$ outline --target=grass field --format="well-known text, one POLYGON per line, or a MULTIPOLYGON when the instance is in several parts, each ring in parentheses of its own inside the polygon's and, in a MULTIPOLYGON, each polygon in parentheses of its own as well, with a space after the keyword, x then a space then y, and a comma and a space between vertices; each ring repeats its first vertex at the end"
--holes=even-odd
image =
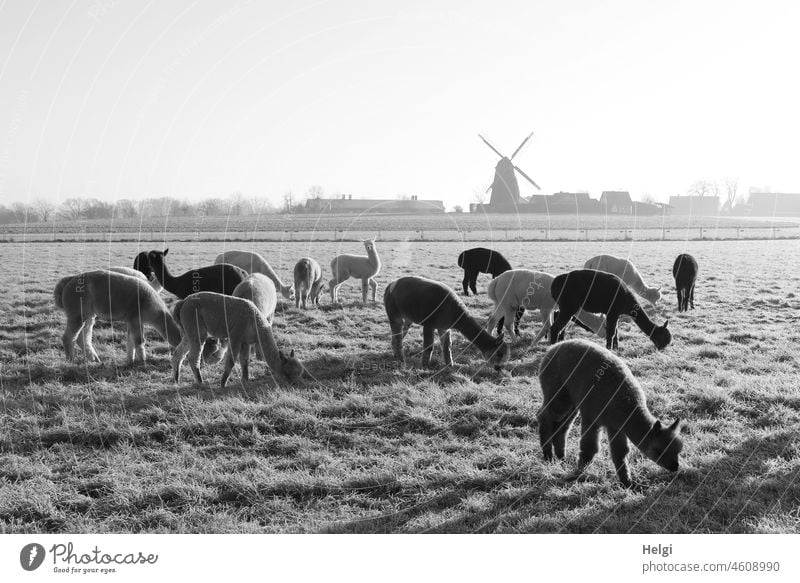
MULTIPOLYGON (((276 388, 259 361, 250 368, 254 382, 244 390, 236 370, 226 390, 217 389, 221 366, 205 368, 211 388, 193 389, 187 367, 177 388, 170 381, 169 346, 150 333, 146 366, 124 367, 124 333, 101 323, 94 341, 103 365, 66 364, 60 344, 65 318, 53 305, 52 290, 59 276, 106 265, 129 265, 139 249, 130 244, 1 245, 0 254, 8 285, 0 300, 0 531, 14 532, 800 532, 800 369, 797 326, 800 241, 733 241, 727 242, 589 243, 496 243, 514 265, 556 273, 582 266, 585 259, 602 251, 630 257, 650 285, 663 285, 666 295, 651 315, 660 322, 669 317, 674 343, 661 353, 630 323, 621 324, 621 354, 645 389, 652 412, 663 420, 686 419, 681 471, 670 475, 633 450, 630 467, 645 489, 631 492, 619 488, 604 444, 583 482, 566 483, 577 457, 577 427, 570 434, 566 463, 544 464, 539 447, 535 413, 541 401, 536 370, 547 345, 530 346, 539 318, 526 314, 523 339, 514 346, 509 370, 502 375, 481 366, 480 354, 455 333, 453 369, 421 369, 419 354, 402 370, 392 362, 387 321, 380 298, 387 283, 403 274, 420 273, 460 289, 461 272, 455 265, 461 244, 412 242, 377 245, 383 259, 378 302, 362 307, 358 282, 346 283, 339 293, 344 305, 332 307, 326 295, 320 308, 303 312, 279 303, 275 326, 279 346, 295 349, 315 378, 292 388, 276 388), (685 250, 697 256, 701 269, 694 312, 678 315, 670 270, 674 257, 685 250)), ((358 243, 257 245, 287 279, 296 260, 306 254, 317 258, 325 270, 334 253, 363 251, 358 243)), ((212 262, 221 245, 196 243, 171 247, 169 258, 174 273, 212 262)), ((484 322, 490 310, 482 275, 478 296, 465 299, 473 314, 484 322)), ((421 329, 415 326, 406 341, 407 351, 421 349, 421 329)))

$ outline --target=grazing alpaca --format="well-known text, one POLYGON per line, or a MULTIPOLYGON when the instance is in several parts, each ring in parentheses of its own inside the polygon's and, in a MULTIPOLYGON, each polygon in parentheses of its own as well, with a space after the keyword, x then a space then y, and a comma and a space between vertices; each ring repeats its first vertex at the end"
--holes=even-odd
POLYGON ((299 309, 301 302, 303 309, 306 309, 308 300, 313 304, 319 305, 319 299, 324 287, 324 283, 322 279, 322 272, 319 265, 314 259, 306 257, 299 260, 296 264, 293 271, 295 292, 295 304, 299 309))
POLYGON ((240 363, 243 383, 249 380, 249 344, 257 344, 276 378, 290 382, 300 377, 304 371, 302 364, 295 358, 293 350, 287 358, 278 348, 274 339, 271 326, 266 317, 251 300, 210 292, 198 292, 177 303, 173 312, 176 320, 183 330, 183 337, 173 354, 172 360, 173 380, 178 384, 181 366, 188 353, 197 386, 203 384, 199 368, 203 345, 208 338, 227 339, 229 347, 220 385, 223 389, 237 359, 240 363))
POLYGON ((211 291, 228 295, 232 294, 237 285, 246 278, 247 273, 240 268, 229 264, 219 264, 203 267, 188 271, 177 277, 172 275, 165 264, 165 257, 168 253, 168 249, 162 251, 150 251, 147 255, 147 265, 140 264, 140 269, 150 269, 154 272, 157 279, 167 291, 182 299, 194 293, 202 291, 211 291))
POLYGON ((403 354, 402 341, 412 323, 422 324, 423 328, 423 366, 429 366, 434 341, 433 334, 435 329, 438 333, 446 365, 452 365, 450 329, 454 328, 460 332, 481 351, 486 361, 499 370, 509 357, 509 346, 500 338, 496 338, 482 329, 478 323, 469 315, 465 306, 452 290, 439 282, 415 276, 400 277, 387 287, 384 294, 384 302, 392 334, 392 347, 395 358, 405 363, 403 354))
POLYGON ((479 273, 490 273, 494 279, 502 273, 511 269, 510 263, 497 251, 480 247, 464 250, 459 256, 457 262, 458 266, 464 269, 464 277, 462 283, 463 289, 465 296, 469 296, 469 288, 477 296, 477 291, 476 287, 477 279, 479 273))
POLYGON ((572 316, 580 309, 593 313, 602 313, 606 315, 606 334, 607 348, 618 348, 617 323, 621 315, 630 315, 639 328, 650 338, 658 349, 664 349, 671 341, 671 334, 667 328, 668 320, 661 326, 656 326, 650 319, 633 294, 621 279, 615 275, 595 270, 576 270, 556 277, 551 284, 551 294, 559 306, 560 310, 553 323, 550 332, 551 343, 555 343, 572 316))
POLYGON ((84 353, 88 360, 96 361, 100 360, 92 344, 92 333, 96 318, 112 321, 124 321, 127 325, 127 363, 145 361, 143 324, 147 324, 155 328, 173 347, 181 341, 181 333, 162 299, 144 279, 106 270, 98 270, 63 278, 58 282, 54 291, 55 305, 67 314, 67 324, 62 340, 68 361, 74 360, 74 344, 79 335, 84 353))
POLYGON ((377 284, 374 278, 379 272, 381 268, 381 262, 376 249, 374 240, 364 240, 364 244, 367 252, 367 257, 345 254, 335 257, 330 264, 333 277, 330 281, 329 285, 332 303, 336 303, 338 299, 338 287, 345 281, 351 278, 362 279, 362 301, 366 304, 368 287, 371 289, 372 301, 376 301, 377 284))
POLYGON ((613 274, 617 276, 630 288, 652 304, 655 305, 661 298, 660 288, 649 287, 644 281, 640 273, 633 263, 623 258, 605 254, 596 256, 586 261, 584 268, 600 271, 613 274))
POLYGON ((242 269, 248 273, 260 273, 268 277, 273 282, 284 298, 289 299, 293 299, 294 295, 294 287, 291 285, 284 285, 282 281, 270 264, 259 253, 237 250, 227 251, 217 256, 215 260, 215 264, 219 264, 226 263, 234 265, 242 269))
POLYGON ((236 297, 247 299, 253 302, 271 325, 277 304, 277 294, 275 285, 268 277, 260 273, 252 273, 236 286, 232 295, 236 297))
MULTIPOLYGON (((494 302, 495 307, 486 325, 486 330, 491 331, 498 322, 505 322, 505 327, 513 343, 519 333, 518 321, 514 322, 513 331, 511 323, 516 314, 520 314, 527 310, 539 309, 543 326, 533 340, 534 345, 550 330, 552 313, 556 304, 551 294, 551 285, 554 277, 546 273, 522 269, 515 269, 504 272, 490 282, 488 288, 488 298, 494 302)), ((588 327, 590 331, 602 337, 606 335, 604 318, 579 310, 577 316, 578 321, 588 327)))
POLYGON ((694 310, 694 292, 696 279, 699 271, 699 267, 697 262, 693 256, 688 254, 681 254, 676 259, 673 265, 673 275, 675 280, 678 300, 678 311, 688 311, 690 305, 694 310))
POLYGON ((680 436, 681 423, 678 419, 666 429, 648 410, 644 393, 629 369, 621 359, 609 351, 584 340, 568 340, 551 347, 541 360, 539 376, 543 397, 543 403, 537 414, 541 445, 545 460, 551 460, 555 448, 555 457, 564 459, 566 437, 578 411, 581 417, 581 435, 578 476, 598 452, 600 428, 606 429, 612 459, 619 479, 624 487, 633 486, 626 458, 629 451, 629 439, 650 459, 669 471, 677 471, 679 466, 678 458, 683 446, 680 436))

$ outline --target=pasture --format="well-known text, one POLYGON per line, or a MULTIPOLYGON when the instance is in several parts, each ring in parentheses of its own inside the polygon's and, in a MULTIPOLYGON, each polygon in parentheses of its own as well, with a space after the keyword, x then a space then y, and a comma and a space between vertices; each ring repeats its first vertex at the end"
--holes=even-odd
MULTIPOLYGON (((384 266, 378 277, 378 303, 361 306, 360 282, 349 280, 339 291, 341 306, 332 306, 326 292, 318 309, 300 310, 280 297, 273 327, 279 348, 294 349, 313 377, 294 387, 276 388, 261 361, 251 361, 251 386, 241 387, 237 366, 225 390, 217 388, 223 365, 203 366, 209 388, 195 389, 185 368, 179 387, 170 382, 170 347, 150 330, 147 335, 148 363, 125 367, 124 330, 98 321, 94 342, 103 364, 66 363, 61 345, 65 317, 53 304, 52 289, 62 275, 112 265, 131 265, 137 252, 161 247, 128 243, 3 244, 0 250, 6 281, 0 304, 0 525, 2 532, 645 532, 800 532, 800 377, 798 311, 800 241, 494 243, 513 265, 557 274, 578 267, 598 252, 631 258, 649 285, 663 285, 664 299, 648 312, 660 323, 669 318, 674 343, 660 353, 628 320, 620 323, 621 355, 645 389, 651 412, 666 422, 685 419, 682 470, 670 475, 632 449, 631 472, 647 487, 637 492, 618 486, 604 442, 584 481, 568 483, 563 479, 576 465, 578 427, 571 430, 565 463, 543 462, 535 414, 542 400, 536 371, 547 344, 529 345, 539 326, 538 316, 527 312, 506 373, 496 374, 458 333, 453 333, 454 368, 443 368, 438 347, 433 368, 423 369, 416 353, 402 369, 392 361, 388 323, 381 299, 386 284, 404 274, 422 275, 444 282, 460 293, 463 272, 455 266, 462 243, 376 242, 384 266), (683 251, 695 255, 700 265, 694 310, 678 314, 671 269, 674 258, 683 251)), ((361 243, 283 243, 267 244, 171 243, 169 258, 173 274, 212 263, 217 254, 232 247, 254 250, 265 256, 285 282, 299 257, 314 256, 330 279, 329 261, 336 253, 364 253, 361 243)), ((492 308, 486 294, 489 275, 478 278, 478 296, 464 299, 472 314, 483 324, 492 308)), ((416 326, 405 340, 406 352, 421 350, 421 328, 416 326)), ((566 337, 592 337, 573 326, 566 337)), ((170 306, 176 299, 163 291, 170 306)))

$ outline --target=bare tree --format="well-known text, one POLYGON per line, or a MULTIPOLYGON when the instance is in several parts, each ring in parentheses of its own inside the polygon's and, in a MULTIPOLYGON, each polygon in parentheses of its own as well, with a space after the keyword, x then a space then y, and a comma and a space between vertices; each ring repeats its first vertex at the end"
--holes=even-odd
POLYGON ((74 220, 79 220, 83 218, 86 210, 86 203, 84 199, 80 198, 68 198, 63 201, 60 206, 60 211, 67 219, 74 220))
POLYGON ((232 215, 238 216, 248 212, 249 202, 241 192, 237 191, 228 196, 229 206, 229 214, 232 215))
POLYGON ((712 181, 704 179, 695 181, 689 188, 688 194, 695 196, 719 196, 719 189, 717 184, 712 181))
POLYGON ((306 199, 321 198, 324 194, 324 189, 319 185, 313 185, 306 191, 306 199))
POLYGON ((36 216, 33 212, 30 206, 24 203, 20 202, 16 202, 12 204, 12 208, 15 218, 16 222, 33 222, 36 220, 36 216))
POLYGON ((739 183, 738 178, 727 178, 723 181, 723 185, 725 189, 726 201, 723 208, 732 209, 737 198, 738 192, 739 183))
POLYGON ((270 214, 274 213, 277 209, 273 203, 268 199, 264 197, 252 197, 249 202, 251 208, 254 213, 258 215, 265 214, 270 214))
POLYGON ((54 203, 48 200, 39 198, 32 203, 31 207, 38 217, 43 222, 47 222, 55 212, 56 208, 54 203))

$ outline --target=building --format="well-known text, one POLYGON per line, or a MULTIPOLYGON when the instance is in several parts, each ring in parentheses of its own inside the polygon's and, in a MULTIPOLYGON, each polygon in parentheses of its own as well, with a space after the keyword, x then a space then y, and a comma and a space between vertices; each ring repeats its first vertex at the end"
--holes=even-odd
POLYGON ((749 195, 748 205, 750 209, 750 214, 755 216, 770 217, 779 215, 784 216, 796 216, 800 217, 800 194, 790 193, 778 193, 754 192, 749 195))
POLYGON ((718 215, 720 206, 720 200, 719 196, 695 196, 691 195, 683 196, 670 196, 669 204, 671 208, 672 214, 679 215, 712 216, 718 215))
POLYGON ((327 198, 317 197, 306 201, 304 212, 311 213, 344 213, 361 214, 365 213, 374 214, 416 214, 445 213, 445 207, 442 200, 419 200, 417 196, 412 196, 408 199, 390 199, 354 198, 350 195, 342 195, 341 198, 327 198))
POLYGON ((653 216, 670 214, 670 205, 663 203, 654 203, 639 201, 633 201, 633 213, 637 216, 653 216))
POLYGON ((633 214, 633 202, 628 191, 603 191, 600 198, 600 203, 602 210, 605 214, 619 214, 628 215, 633 214))

